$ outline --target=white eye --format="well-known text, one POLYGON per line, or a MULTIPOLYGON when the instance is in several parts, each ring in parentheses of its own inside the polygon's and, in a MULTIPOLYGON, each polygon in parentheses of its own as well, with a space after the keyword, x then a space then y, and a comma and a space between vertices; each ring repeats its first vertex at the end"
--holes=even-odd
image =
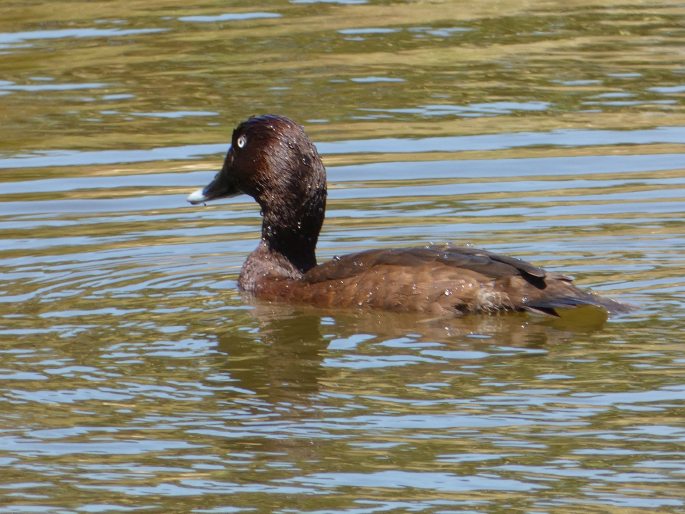
POLYGON ((245 135, 241 135, 237 140, 236 143, 238 147, 242 149, 245 145, 247 141, 247 139, 245 135))

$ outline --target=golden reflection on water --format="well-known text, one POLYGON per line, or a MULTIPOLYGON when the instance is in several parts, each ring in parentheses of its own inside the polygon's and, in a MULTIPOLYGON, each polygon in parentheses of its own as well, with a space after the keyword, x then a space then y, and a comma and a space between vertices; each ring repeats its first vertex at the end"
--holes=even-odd
POLYGON ((297 511, 648 512, 682 512, 683 323, 683 126, 682 5, 676 2, 643 3, 572 1, 306 3, 274 1, 237 8, 225 4, 185 5, 170 1, 68 2, 0 4, 0 45, 4 71, 0 87, 0 401, 0 512, 149 509, 167 512, 297 511), (581 312, 556 320, 520 315, 437 320, 390 313, 344 312, 255 303, 237 293, 235 282, 240 266, 259 238, 259 209, 245 197, 201 208, 185 205, 186 193, 205 183, 219 167, 235 122, 260 112, 281 112, 301 121, 319 145, 330 174, 328 215, 320 241, 319 260, 366 248, 452 241, 517 255, 576 276, 578 283, 636 304, 636 311, 609 322, 581 312))

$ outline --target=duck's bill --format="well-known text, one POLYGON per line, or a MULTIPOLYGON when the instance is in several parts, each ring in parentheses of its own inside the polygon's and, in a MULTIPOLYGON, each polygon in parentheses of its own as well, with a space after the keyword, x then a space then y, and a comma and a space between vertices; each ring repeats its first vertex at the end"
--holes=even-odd
POLYGON ((208 201, 208 197, 204 193, 204 188, 200 188, 190 194, 187 198, 188 202, 194 205, 202 203, 208 201))
POLYGON ((187 197, 187 201, 192 204, 195 205, 222 198, 226 198, 238 195, 240 193, 235 186, 229 181, 225 180, 220 172, 208 185, 193 192, 187 197))

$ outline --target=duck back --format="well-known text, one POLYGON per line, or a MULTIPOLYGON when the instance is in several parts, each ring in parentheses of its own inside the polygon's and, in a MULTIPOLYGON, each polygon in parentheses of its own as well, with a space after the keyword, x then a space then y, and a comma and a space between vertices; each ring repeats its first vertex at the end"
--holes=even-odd
POLYGON ((307 303, 330 308, 374 308, 402 312, 416 311, 439 316, 456 315, 473 312, 529 311, 558 316, 557 309, 586 305, 598 305, 612 312, 618 312, 622 304, 576 288, 569 277, 554 273, 550 273, 523 260, 473 248, 448 245, 422 247, 369 250, 340 257, 313 268, 296 279, 268 277, 257 282, 254 292, 257 297, 264 299, 307 303))

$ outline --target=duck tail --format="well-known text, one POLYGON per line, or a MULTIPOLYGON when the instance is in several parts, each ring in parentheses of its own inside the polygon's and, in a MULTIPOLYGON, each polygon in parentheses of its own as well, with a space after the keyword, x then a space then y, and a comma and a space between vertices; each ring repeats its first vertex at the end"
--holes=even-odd
POLYGON ((539 298, 526 304, 524 309, 530 312, 534 312, 557 317, 561 316, 559 311, 561 310, 584 306, 591 306, 601 308, 611 315, 623 314, 633 310, 632 306, 594 293, 586 292, 576 289, 575 294, 560 296, 539 298))

